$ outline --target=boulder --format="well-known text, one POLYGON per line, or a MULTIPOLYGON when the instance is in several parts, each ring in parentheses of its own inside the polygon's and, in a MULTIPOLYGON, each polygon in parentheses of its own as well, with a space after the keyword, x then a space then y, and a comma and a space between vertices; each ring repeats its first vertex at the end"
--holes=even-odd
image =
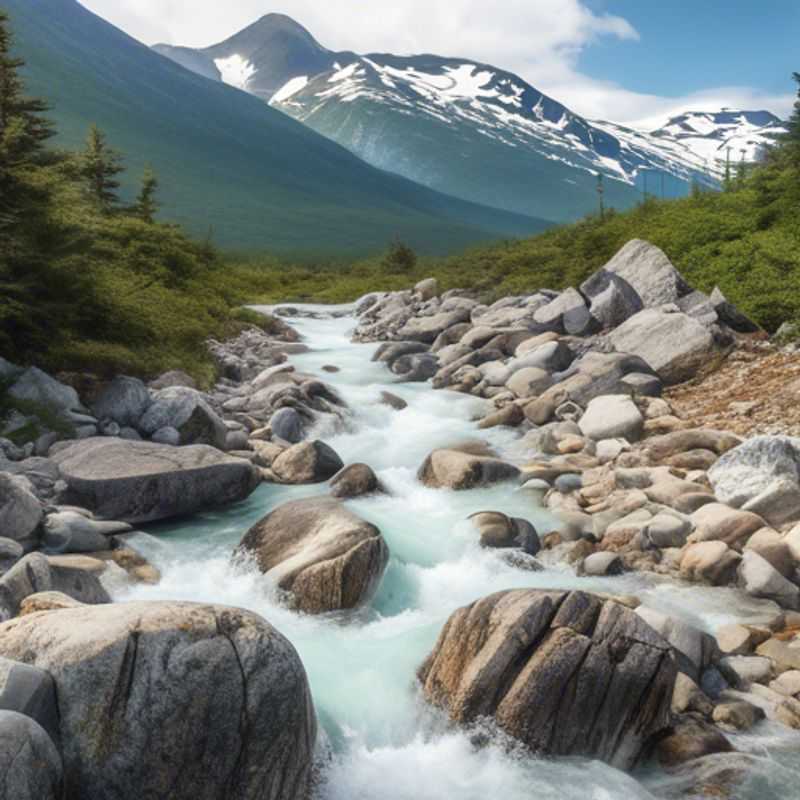
POLYGON ((578 424, 583 435, 596 441, 608 439, 621 438, 633 443, 641 437, 644 424, 644 418, 636 405, 630 397, 623 395, 610 395, 597 397, 591 400, 578 424))
POLYGON ((791 550, 785 539, 772 528, 763 528, 755 532, 748 540, 744 550, 753 550, 772 565, 783 577, 791 579, 795 572, 796 562, 791 550))
POLYGON ((446 624, 434 649, 418 673, 426 699, 445 710, 453 720, 466 725, 489 716, 507 733, 538 753, 600 759, 620 769, 632 769, 651 741, 669 727, 670 703, 677 672, 669 645, 638 616, 622 605, 580 592, 513 590, 491 595, 455 612, 446 624))
POLYGON ((95 438, 69 445, 53 456, 67 485, 64 502, 89 509, 99 518, 135 523, 147 522, 181 516, 243 500, 253 492, 260 480, 258 470, 246 461, 228 456, 213 448, 203 445, 174 448, 166 445, 109 438, 95 438))
POLYGON ((587 576, 597 577, 619 575, 624 572, 624 563, 618 554, 611 552, 596 552, 586 557, 582 564, 582 572, 587 576))
POLYGON ((732 506, 758 510, 771 525, 778 525, 800 519, 800 439, 786 436, 757 436, 747 440, 721 457, 711 469, 708 476, 718 500, 732 506), (778 495, 773 494, 778 488, 778 495))
POLYGON ((518 467, 493 457, 472 454, 450 449, 440 449, 432 452, 426 459, 420 468, 417 477, 425 486, 436 489, 445 488, 457 490, 466 490, 489 485, 518 478, 520 473, 518 467))
POLYGON ((107 537, 132 531, 132 527, 126 523, 110 521, 99 521, 75 511, 66 510, 46 515, 42 544, 49 553, 88 553, 106 550, 110 545, 107 537))
POLYGON ((707 503, 690 515, 695 528, 691 538, 692 542, 720 541, 737 550, 741 550, 754 533, 764 527, 764 520, 755 514, 735 509, 721 503, 707 503))
POLYGON ((457 324, 469 321, 471 312, 466 308, 457 308, 453 310, 441 312, 430 316, 412 317, 398 332, 398 337, 403 339, 430 344, 446 329, 457 324))
POLYGON ((682 620, 645 606, 639 606, 635 611, 674 648, 679 670, 690 676, 693 680, 698 681, 702 673, 715 659, 718 654, 716 640, 712 636, 682 620))
POLYGON ((274 459, 271 466, 274 474, 280 482, 290 484, 309 484, 325 482, 335 476, 345 465, 337 454, 331 447, 320 441, 316 440, 309 442, 303 442, 285 450, 274 459))
POLYGON ((381 484, 371 467, 365 464, 358 463, 349 465, 337 473, 331 480, 331 495, 336 498, 347 499, 382 492, 381 484))
POLYGON ((589 309, 591 316, 603 329, 612 329, 618 326, 643 309, 642 300, 633 288, 623 279, 611 273, 600 271, 582 285, 581 289, 591 301, 589 309))
POLYGON ((373 355, 371 360, 374 362, 381 362, 390 366, 396 360, 402 356, 428 352, 429 346, 420 342, 412 341, 396 341, 392 342, 385 342, 379 346, 373 355))
POLYGON ((121 426, 128 426, 136 428, 139 421, 152 402, 149 391, 142 381, 130 377, 120 376, 115 378, 102 390, 93 403, 92 410, 98 420, 112 420, 121 426))
POLYGON ((731 303, 727 299, 719 287, 715 287, 709 299, 710 304, 714 309, 720 321, 733 330, 739 333, 756 333, 762 329, 738 309, 731 303))
POLYGON ((684 551, 680 564, 680 571, 682 576, 690 580, 709 583, 713 585, 726 586, 734 580, 740 562, 742 557, 723 541, 708 541, 691 545, 684 551))
POLYGON ((659 463, 677 455, 692 451, 702 450, 712 452, 719 456, 731 450, 741 444, 742 440, 732 433, 702 428, 681 430, 648 438, 645 444, 645 451, 652 462, 659 463))
POLYGON ((62 800, 63 770, 62 761, 55 744, 39 724, 25 715, 12 711, 0 710, 0 773, 3 777, 0 792, 0 800, 62 800))
POLYGON ((434 376, 437 372, 439 368, 439 360, 435 354, 427 353, 402 356, 394 361, 391 366, 391 371, 407 382, 425 382, 434 376))
POLYGON ((26 478, 0 471, 0 533, 5 538, 11 539, 19 543, 26 549, 32 549, 38 538, 37 530, 43 518, 43 510, 39 501, 33 493, 31 484, 26 478))
POLYGON ((713 721, 722 729, 733 733, 749 730, 765 718, 766 714, 763 709, 745 701, 735 701, 720 704, 713 710, 713 721))
POLYGON ((181 433, 175 428, 168 426, 167 427, 161 428, 151 435, 150 439, 153 443, 178 447, 181 443, 181 433))
POLYGON ((176 429, 180 434, 180 445, 205 444, 224 449, 227 435, 227 429, 223 421, 211 407, 199 391, 185 387, 172 387, 158 391, 154 394, 152 403, 141 418, 138 427, 144 434, 151 435, 161 429, 168 427, 176 429))
POLYGON ((432 299, 439 294, 438 281, 434 278, 428 278, 416 284, 414 288, 414 293, 418 296, 420 300, 424 302, 432 299))
POLYGON ((23 372, 8 389, 8 394, 14 399, 32 402, 49 408, 65 415, 71 411, 86 411, 79 399, 77 391, 72 387, 60 382, 36 367, 30 367, 23 372))
POLYGON ((772 600, 785 608, 800 610, 800 588, 782 575, 763 557, 753 550, 745 550, 743 557, 738 569, 739 584, 742 589, 752 596, 772 600))
POLYGON ((66 797, 99 800, 131 800, 148 797, 176 800, 268 800, 294 800, 303 796, 310 776, 316 729, 312 701, 304 669, 291 644, 264 620, 251 612, 218 606, 168 602, 119 604, 41 612, 0 625, 0 656, 24 661, 51 674, 57 689, 66 797))
POLYGON ((299 413, 293 408, 287 406, 276 411, 270 419, 270 426, 273 436, 291 444, 297 444, 302 440, 304 424, 303 419, 299 413))
POLYGON ((712 725, 700 719, 687 716, 680 719, 674 726, 670 734, 659 741, 656 750, 657 757, 662 766, 669 768, 678 767, 688 762, 715 754, 732 752, 734 748, 724 735, 712 725))
POLYGON ((10 711, 20 713, 36 721, 52 740, 55 744, 60 742, 58 706, 55 683, 49 673, 44 670, 19 662, 0 657, 0 711, 10 711))
POLYGON ((518 398, 526 398, 538 396, 553 384, 553 379, 550 373, 539 367, 525 367, 514 372, 504 385, 518 398))
POLYGON ((529 555, 535 556, 541 548, 539 536, 534 526, 529 522, 523 519, 509 517, 501 512, 490 512, 473 513, 469 518, 479 532, 481 546, 485 548, 496 548, 500 549, 515 548, 520 549, 529 555))
POLYGON ((253 557, 260 570, 282 590, 291 593, 294 605, 303 612, 314 614, 357 608, 369 601, 377 588, 389 560, 389 551, 378 528, 360 518, 334 498, 311 498, 287 503, 274 510, 249 530, 239 546, 239 552, 253 557))
POLYGON ((636 355, 644 360, 658 375, 665 384, 676 384, 693 378, 718 349, 714 336, 705 326, 685 314, 653 308, 643 310, 629 319, 609 335, 609 341, 617 352, 636 355))
POLYGON ((627 243, 604 267, 581 286, 581 291, 585 296, 593 298, 607 287, 613 276, 617 278, 620 285, 625 285, 634 291, 645 308, 675 303, 683 296, 691 292, 690 288, 662 250, 646 241, 636 239, 627 243))
POLYGON ((544 343, 529 351, 524 355, 516 358, 508 365, 514 370, 530 367, 535 367, 550 373, 557 373, 568 369, 575 359, 575 354, 565 342, 559 340, 544 343))
POLYGON ((549 303, 541 307, 534 312, 534 321, 546 329, 578 336, 587 334, 593 327, 594 321, 591 316, 583 296, 573 288, 569 288, 549 303))
POLYGON ((769 658, 758 656, 739 656, 729 655, 719 660, 718 665, 722 674, 733 686, 746 690, 753 684, 769 682, 773 676, 773 665, 769 658))
POLYGON ((23 601, 29 596, 44 592, 58 591, 82 603, 89 604, 99 604, 110 603, 111 599, 95 573, 67 565, 53 565, 42 553, 31 553, 17 563, 0 578, 0 621, 11 619, 19 613, 23 601))
POLYGON ((514 427, 521 425, 525 418, 522 408, 516 403, 509 403, 496 411, 488 415, 481 420, 478 426, 479 429, 483 430, 501 426, 514 427))

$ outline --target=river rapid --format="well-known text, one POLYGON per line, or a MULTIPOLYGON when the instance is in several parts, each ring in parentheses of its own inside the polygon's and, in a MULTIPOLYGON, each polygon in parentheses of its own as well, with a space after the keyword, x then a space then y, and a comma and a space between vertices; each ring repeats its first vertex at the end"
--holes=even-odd
MULTIPOLYGON (((265 578, 246 565, 232 566, 230 555, 249 526, 287 500, 326 494, 327 486, 290 487, 264 484, 244 503, 187 520, 151 527, 131 541, 163 572, 158 586, 119 587, 115 600, 181 600, 218 603, 246 608, 261 614, 293 642, 306 666, 322 731, 321 768, 317 800, 647 800, 688 796, 682 779, 645 768, 631 777, 596 761, 533 758, 486 732, 455 730, 420 700, 414 673, 433 646, 444 622, 454 609, 498 590, 518 587, 569 588, 637 595, 643 603, 712 631, 730 621, 762 621, 774 614, 774 608, 743 597, 733 590, 680 585, 635 575, 604 579, 577 578, 569 567, 557 567, 534 573, 512 568, 495 552, 481 549, 467 517, 476 511, 495 510, 530 520, 543 533, 557 527, 534 493, 509 485, 465 492, 426 489, 416 479, 416 471, 431 449, 481 439, 510 460, 522 461, 515 430, 478 431, 475 420, 486 407, 486 401, 447 391, 433 391, 429 384, 398 383, 385 366, 369 360, 377 345, 352 343, 353 316, 331 316, 329 308, 303 306, 325 316, 290 319, 312 351, 290 358, 298 370, 320 376, 340 393, 352 411, 344 430, 323 419, 314 434, 332 446, 346 463, 361 462, 371 465, 391 494, 347 502, 349 507, 381 529, 392 556, 379 590, 369 607, 354 615, 310 617, 286 610, 265 578), (404 398, 409 407, 399 412, 379 402, 384 389, 404 398), (332 364, 341 370, 329 375, 321 369, 332 364)), ((800 797, 800 736, 774 723, 763 723, 749 735, 730 737, 738 748, 754 755, 750 777, 735 788, 735 800, 786 800, 800 797)), ((716 769, 742 763, 742 755, 711 758, 705 766, 711 779, 716 769)))

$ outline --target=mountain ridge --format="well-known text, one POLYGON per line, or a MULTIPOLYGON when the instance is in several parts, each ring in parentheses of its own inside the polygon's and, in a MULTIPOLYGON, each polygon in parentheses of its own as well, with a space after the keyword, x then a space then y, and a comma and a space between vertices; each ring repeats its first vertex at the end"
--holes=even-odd
MULTIPOLYGON (((337 53, 327 50, 308 34, 326 56, 311 69, 284 70, 279 74, 287 80, 268 97, 266 76, 272 72, 271 62, 246 61, 251 77, 239 87, 258 94, 272 105, 346 147, 370 163, 464 199, 560 222, 569 221, 597 209, 597 174, 604 175, 605 204, 622 208, 636 203, 647 189, 647 173, 655 173, 668 196, 685 194, 693 182, 715 186, 725 170, 717 164, 708 164, 709 143, 704 136, 673 133, 667 128, 647 133, 610 122, 587 120, 509 71, 473 60, 430 55, 400 56, 383 53, 337 53)), ((764 122, 770 134, 749 130, 744 138, 750 158, 780 124, 775 117, 764 122)), ((223 43, 230 58, 236 45, 236 35, 223 43)), ((270 18, 262 18, 260 30, 270 29, 270 18)))
POLYGON ((27 62, 25 73, 29 93, 49 100, 63 146, 80 147, 89 125, 95 121, 126 156, 129 169, 124 189, 128 199, 143 168, 150 163, 160 176, 164 216, 187 226, 196 236, 206 236, 213 226, 214 241, 225 247, 293 253, 358 254, 376 252, 397 234, 424 252, 448 252, 482 240, 511 238, 540 230, 545 224, 450 198, 368 165, 350 152, 255 98, 192 73, 159 55, 72 0, 5 0, 3 5, 10 13, 17 51, 27 62), (59 75, 58 87, 53 85, 52 75, 59 75))

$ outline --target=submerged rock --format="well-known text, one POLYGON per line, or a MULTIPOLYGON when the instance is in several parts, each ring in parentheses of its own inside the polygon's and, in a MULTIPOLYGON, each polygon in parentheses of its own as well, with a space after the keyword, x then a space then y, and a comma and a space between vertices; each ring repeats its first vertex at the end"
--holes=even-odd
MULTIPOLYGON (((69 609, 34 614, 0 625, 0 656, 24 661, 51 673, 57 689, 66 797, 99 800, 137 800, 148 797, 176 800, 299 800, 305 795, 310 775, 316 728, 313 705, 304 669, 292 645, 263 619, 249 612, 225 607, 172 602, 123 604, 69 609)), ((33 795, 30 800, 41 800, 48 795, 33 795)))
POLYGON ((312 498, 282 504, 249 530, 239 546, 239 552, 253 555, 257 566, 281 589, 292 594, 294 605, 301 611, 314 614, 355 608, 367 602, 375 592, 388 562, 389 550, 378 528, 355 515, 337 500, 329 498, 312 498))
POLYGON ((467 724, 489 716, 505 731, 535 751, 552 755, 573 755, 600 759, 621 769, 632 769, 651 740, 669 727, 671 701, 677 670, 670 646, 638 616, 622 605, 580 592, 552 592, 532 590, 516 590, 496 593, 455 612, 446 624, 434 649, 418 672, 426 699, 446 710, 454 721, 467 724))

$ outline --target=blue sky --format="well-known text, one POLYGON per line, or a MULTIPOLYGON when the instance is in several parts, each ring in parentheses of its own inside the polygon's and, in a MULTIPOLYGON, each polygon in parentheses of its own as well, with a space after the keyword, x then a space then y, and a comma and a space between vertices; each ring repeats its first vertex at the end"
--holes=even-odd
POLYGON ((359 52, 430 53, 466 57, 515 72, 537 88, 590 118, 603 118, 652 130, 670 117, 688 110, 717 110, 722 107, 770 110, 781 116, 789 113, 794 93, 789 73, 800 68, 800 0, 537 0, 289 0, 105 0, 80 0, 84 5, 149 45, 158 41, 201 47, 221 41, 270 11, 288 14, 306 27, 326 48, 359 52))
POLYGON ((587 0, 587 6, 597 13, 608 13, 624 17, 640 35, 639 41, 602 38, 586 48, 579 60, 579 69, 595 78, 617 81, 633 91, 680 95, 717 86, 749 85, 771 95, 790 91, 791 73, 800 70, 800 2, 796 0, 665 0, 587 0))

